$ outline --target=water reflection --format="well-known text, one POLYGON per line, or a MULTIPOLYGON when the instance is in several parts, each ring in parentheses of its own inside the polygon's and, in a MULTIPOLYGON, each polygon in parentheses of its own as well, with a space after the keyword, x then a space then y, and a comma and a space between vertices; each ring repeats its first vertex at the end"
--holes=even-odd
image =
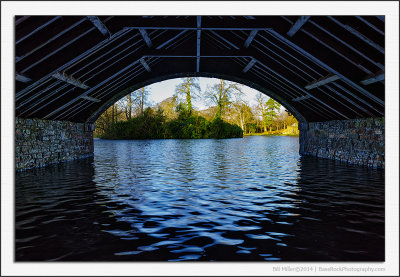
POLYGON ((298 139, 290 137, 252 137, 242 139, 210 140, 95 141, 95 160, 82 160, 46 168, 17 173, 16 178, 16 260, 109 260, 154 261, 203 260, 207 261, 310 260, 384 260, 384 171, 348 166, 332 161, 298 157, 298 139))

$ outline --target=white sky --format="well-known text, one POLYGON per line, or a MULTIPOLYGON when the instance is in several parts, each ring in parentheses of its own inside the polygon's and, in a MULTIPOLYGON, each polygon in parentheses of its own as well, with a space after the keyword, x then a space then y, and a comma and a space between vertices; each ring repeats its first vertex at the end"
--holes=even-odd
MULTIPOLYGON (((171 96, 175 93, 175 87, 181 82, 181 78, 176 78, 156 83, 149 86, 150 92, 149 99, 152 105, 156 104, 167 98, 171 96)), ((242 88, 244 95, 242 98, 244 100, 251 106, 256 104, 255 98, 258 91, 247 86, 243 85, 242 88)), ((212 78, 200 77, 199 80, 200 81, 201 93, 205 92, 208 85, 212 86, 213 84, 218 83, 218 79, 212 78)), ((196 109, 203 109, 207 108, 207 104, 204 99, 193 99, 193 104, 196 109)), ((265 99, 268 99, 267 95, 265 99)))

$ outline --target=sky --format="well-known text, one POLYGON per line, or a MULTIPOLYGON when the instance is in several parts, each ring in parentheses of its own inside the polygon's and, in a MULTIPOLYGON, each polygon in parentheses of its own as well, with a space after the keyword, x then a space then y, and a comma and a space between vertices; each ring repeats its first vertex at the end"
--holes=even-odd
MULTIPOLYGON (((151 104, 154 105, 171 96, 175 93, 175 87, 181 82, 181 78, 176 78, 156 83, 149 86, 150 92, 149 99, 151 104)), ((244 95, 242 98, 244 100, 252 106, 256 104, 255 98, 258 91, 247 86, 243 85, 242 88, 244 95)), ((212 78, 201 77, 199 80, 202 94, 206 91, 207 85, 211 86, 216 83, 218 83, 218 79, 212 78)), ((208 106, 204 99, 192 100, 192 102, 195 108, 199 110, 206 109, 208 106)), ((268 99, 267 95, 265 99, 268 99)))

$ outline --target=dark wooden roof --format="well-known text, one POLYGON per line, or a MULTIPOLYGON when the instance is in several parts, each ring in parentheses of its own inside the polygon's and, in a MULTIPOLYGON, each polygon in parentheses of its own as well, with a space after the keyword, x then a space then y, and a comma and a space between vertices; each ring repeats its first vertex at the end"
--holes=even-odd
POLYGON ((384 116, 384 103, 385 21, 381 16, 184 16, 18 16, 15 20, 16 115, 20 117, 92 122, 110 105, 133 89, 166 79, 187 76, 215 77, 240 82, 263 92, 280 102, 301 120, 316 121, 384 116))

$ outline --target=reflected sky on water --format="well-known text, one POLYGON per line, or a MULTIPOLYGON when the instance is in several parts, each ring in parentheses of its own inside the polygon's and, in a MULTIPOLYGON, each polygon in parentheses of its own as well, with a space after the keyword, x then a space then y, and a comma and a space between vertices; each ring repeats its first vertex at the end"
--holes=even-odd
POLYGON ((95 139, 95 159, 79 160, 49 167, 16 173, 16 260, 127 261, 261 261, 265 260, 302 261, 384 261, 384 171, 346 165, 334 161, 298 156, 298 137, 272 137, 256 136, 240 139, 111 141, 95 139))

